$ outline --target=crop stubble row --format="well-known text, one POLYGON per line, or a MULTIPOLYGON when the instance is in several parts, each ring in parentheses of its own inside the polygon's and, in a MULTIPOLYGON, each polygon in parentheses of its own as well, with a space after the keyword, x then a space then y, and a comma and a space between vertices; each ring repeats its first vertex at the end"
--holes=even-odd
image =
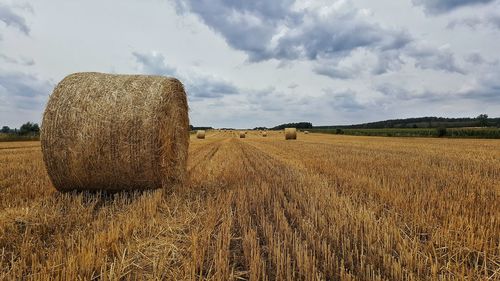
POLYGON ((500 278, 500 225, 499 219, 500 141, 363 138, 299 134, 299 141, 283 141, 283 135, 270 133, 267 139, 251 133, 247 139, 240 139, 227 132, 215 132, 202 141, 192 138, 188 166, 190 181, 174 190, 112 195, 79 193, 59 194, 53 190, 44 171, 39 148, 0 150, 1 175, 0 200, 0 279, 28 276, 38 279, 88 277, 107 279, 131 278, 204 279, 305 279, 398 279, 473 279, 500 278))

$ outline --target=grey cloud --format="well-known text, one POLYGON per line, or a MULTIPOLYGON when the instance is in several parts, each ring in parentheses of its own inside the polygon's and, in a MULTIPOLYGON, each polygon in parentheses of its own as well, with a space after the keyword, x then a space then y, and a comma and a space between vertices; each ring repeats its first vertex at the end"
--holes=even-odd
POLYGON ((426 12, 433 15, 445 13, 461 7, 490 3, 496 0, 413 0, 413 4, 423 6, 426 12))
MULTIPOLYGON (((27 24, 25 18, 15 11, 12 7, 5 4, 0 3, 0 21, 4 22, 7 26, 11 26, 16 28, 22 32, 27 35, 29 35, 30 31, 30 29, 27 24)), ((30 6, 26 6, 25 9, 30 10, 29 7, 30 6)))
POLYGON ((246 93, 246 103, 252 106, 249 108, 254 111, 258 111, 277 112, 282 111, 291 106, 297 102, 293 97, 289 96, 282 92, 277 90, 273 87, 268 87, 270 88, 255 91, 257 90, 250 91, 246 93))
POLYGON ((500 82, 497 77, 500 75, 500 64, 496 63, 487 65, 489 69, 485 71, 480 71, 479 77, 473 78, 472 81, 476 81, 469 85, 470 81, 464 81, 463 86, 467 89, 458 91, 443 91, 421 90, 411 89, 395 83, 382 83, 375 86, 374 90, 384 95, 376 101, 378 105, 392 104, 400 104, 404 102, 416 101, 439 105, 450 101, 468 100, 490 103, 496 103, 500 102, 500 82))
POLYGON ((427 69, 440 70, 452 73, 455 72, 455 73, 466 74, 465 70, 459 66, 455 59, 454 55, 449 49, 445 48, 437 48, 426 46, 413 45, 406 50, 405 54, 415 59, 415 66, 422 69, 427 69))
POLYGON ((227 43, 232 47, 246 52, 253 61, 262 60, 269 57, 267 49, 268 44, 277 30, 279 23, 283 21, 292 20, 289 12, 294 0, 278 0, 274 1, 258 0, 252 1, 238 0, 234 1, 226 0, 201 1, 191 0, 176 0, 178 10, 189 11, 199 16, 204 23, 215 31, 219 33, 225 38, 227 43))
POLYGON ((355 77, 360 73, 360 69, 356 67, 340 67, 335 65, 331 65, 321 64, 321 65, 314 66, 313 71, 317 74, 329 77, 335 79, 350 79, 355 77))
MULTIPOLYGON (((457 19, 452 20, 448 23, 447 27, 451 29, 455 28, 459 26, 465 26, 472 29, 476 29, 479 27, 489 27, 495 29, 500 29, 500 13, 496 12, 490 13, 485 15, 481 17, 474 16, 457 19)), ((500 6, 497 7, 500 8, 500 6)))
POLYGON ((178 6, 197 15, 208 26, 223 36, 227 43, 233 48, 245 52, 250 60, 255 62, 273 59, 279 60, 281 66, 292 60, 309 60, 317 63, 313 69, 315 73, 337 79, 349 79, 355 77, 360 70, 355 67, 348 67, 330 63, 350 56, 358 50, 366 50, 376 56, 378 60, 371 73, 376 75, 399 70, 404 63, 402 54, 415 59, 415 66, 422 69, 431 69, 451 72, 464 73, 463 69, 459 67, 451 51, 434 48, 415 47, 416 41, 407 31, 387 28, 370 21, 368 16, 348 2, 338 1, 326 6, 305 8, 300 10, 293 6, 294 2, 290 0, 272 1, 263 0, 247 1, 237 1, 221 0, 211 1, 177 0, 178 6))
POLYGON ((484 63, 485 63, 485 61, 481 54, 477 53, 470 53, 465 59, 467 62, 476 65, 480 65, 484 63))
POLYGON ((444 100, 449 95, 445 94, 436 93, 429 91, 423 91, 411 90, 403 86, 392 83, 384 83, 377 85, 374 89, 378 92, 383 94, 383 99, 378 101, 380 103, 387 103, 385 102, 393 103, 397 103, 403 101, 420 100, 424 100, 428 102, 444 100))
POLYGON ((480 87, 476 89, 460 93, 461 96, 465 98, 476 100, 481 100, 487 102, 493 102, 497 103, 500 102, 500 83, 496 83, 493 81, 489 81, 489 83, 480 87))
POLYGON ((221 97, 227 95, 237 94, 239 91, 236 86, 226 81, 220 80, 215 80, 209 77, 203 76, 205 77, 200 77, 194 81, 188 83, 187 87, 188 89, 188 93, 196 97, 201 98, 216 98, 221 97))
POLYGON ((1 54, 0 55, 0 60, 4 61, 5 63, 9 63, 19 65, 27 66, 31 66, 35 64, 35 61, 31 58, 20 58, 18 59, 14 58, 1 54))
POLYGON ((372 50, 382 50, 400 49, 412 41, 411 37, 407 33, 402 31, 385 29, 378 25, 369 22, 359 15, 358 11, 353 9, 346 9, 346 11, 331 11, 325 14, 319 14, 325 12, 315 10, 305 11, 303 15, 303 23, 296 26, 291 27, 289 32, 284 35, 279 39, 278 44, 273 51, 273 57, 280 59, 296 59, 305 58, 311 60, 340 57, 346 56, 358 48, 364 48, 372 50))
POLYGON ((148 74, 156 75, 160 75, 173 76, 177 75, 177 71, 175 67, 168 66, 163 55, 155 52, 149 53, 131 52, 137 62, 141 65, 143 71, 148 74))
POLYGON ((380 52, 377 57, 377 63, 373 69, 372 70, 372 74, 376 75, 380 75, 386 73, 390 71, 395 71, 399 70, 404 63, 404 62, 401 57, 401 51, 397 50, 392 50, 388 51, 380 52))
POLYGON ((481 69, 477 74, 478 77, 475 78, 476 82, 470 87, 466 90, 460 92, 459 95, 464 98, 476 100, 480 100, 486 102, 500 103, 500 80, 497 78, 500 77, 500 64, 499 60, 494 62, 489 62, 483 65, 484 69, 481 69))
POLYGON ((221 0, 209 1, 177 0, 178 6, 199 16, 205 24, 223 36, 228 44, 235 49, 244 51, 248 56, 250 61, 260 61, 272 59, 287 60, 305 59, 316 60, 325 57, 334 57, 343 56, 358 48, 365 48, 385 50, 401 48, 412 40, 410 36, 402 31, 386 29, 376 24, 370 23, 360 11, 347 4, 339 8, 333 4, 327 7, 303 9, 299 11, 293 10, 294 1, 290 0, 272 1, 263 0, 247 1, 237 1, 221 0))
POLYGON ((193 75, 184 75, 175 67, 171 66, 166 63, 165 58, 162 54, 153 52, 151 53, 132 52, 133 56, 143 72, 147 74, 173 76, 178 77, 185 85, 187 91, 190 98, 197 100, 208 98, 219 98, 226 95, 236 94, 239 92, 238 88, 231 83, 220 78, 207 75, 191 74, 193 75))
POLYGON ((362 53, 362 62, 354 62, 349 55, 341 59, 324 59, 317 62, 313 69, 316 74, 327 76, 334 79, 350 79, 359 77, 365 73, 365 70, 369 70, 373 75, 380 75, 389 72, 398 71, 411 60, 416 68, 425 69, 455 73, 466 74, 464 67, 460 66, 451 50, 447 47, 438 48, 430 45, 414 42, 400 49, 396 49, 381 51, 373 51, 362 53), (375 58, 375 64, 371 64, 372 58, 375 58))
POLYGON ((403 48, 396 50, 391 50, 374 53, 377 58, 377 62, 372 70, 372 74, 379 75, 392 71, 396 71, 400 70, 402 66, 408 63, 408 59, 413 59, 414 67, 422 69, 428 69, 453 73, 466 74, 465 69, 457 61, 453 52, 447 47, 438 48, 434 46, 420 43, 421 42, 413 42, 403 48))
POLYGON ((360 111, 366 109, 366 106, 357 100, 356 96, 356 92, 351 90, 335 91, 332 89, 324 89, 324 95, 323 99, 331 106, 337 111, 341 111, 350 112, 360 111))
POLYGON ((33 75, 19 72, 10 72, 0 71, 0 95, 3 96, 8 106, 21 109, 42 109, 46 99, 50 93, 53 87, 53 83, 47 80, 40 79, 33 75))

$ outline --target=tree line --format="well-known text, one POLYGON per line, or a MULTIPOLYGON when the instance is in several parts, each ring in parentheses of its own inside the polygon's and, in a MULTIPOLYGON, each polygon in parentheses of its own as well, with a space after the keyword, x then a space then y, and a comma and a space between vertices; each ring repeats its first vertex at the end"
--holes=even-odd
POLYGON ((316 126, 313 128, 322 129, 333 129, 337 128, 344 129, 372 129, 395 128, 447 128, 470 127, 500 127, 500 118, 491 118, 486 114, 481 114, 474 118, 466 117, 468 118, 455 118, 433 117, 424 117, 400 119, 394 119, 374 122, 350 125, 326 126, 316 126))
POLYGON ((31 135, 36 136, 34 135, 39 135, 40 131, 40 126, 36 123, 28 122, 23 124, 22 124, 20 128, 19 129, 15 128, 11 128, 8 126, 2 126, 0 132, 6 134, 13 134, 26 136, 24 135, 31 135))

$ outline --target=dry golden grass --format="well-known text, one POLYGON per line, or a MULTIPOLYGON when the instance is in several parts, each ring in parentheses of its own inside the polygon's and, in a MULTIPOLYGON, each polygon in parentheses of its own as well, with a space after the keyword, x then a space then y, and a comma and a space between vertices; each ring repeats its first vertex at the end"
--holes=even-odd
POLYGON ((81 279, 234 280, 430 280, 500 280, 500 140, 420 139, 340 136, 315 134, 301 135, 298 141, 286 142, 281 132, 268 132, 267 139, 252 131, 243 140, 234 132, 208 131, 205 140, 199 140, 192 134, 188 162, 189 180, 184 186, 165 192, 159 190, 136 193, 101 194, 97 193, 59 193, 51 186, 42 163, 39 144, 35 142, 0 143, 0 279, 75 280, 81 279))

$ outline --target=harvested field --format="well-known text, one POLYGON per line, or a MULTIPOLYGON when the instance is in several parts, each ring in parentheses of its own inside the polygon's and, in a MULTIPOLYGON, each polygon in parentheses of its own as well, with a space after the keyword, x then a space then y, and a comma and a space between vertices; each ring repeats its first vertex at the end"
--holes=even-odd
POLYGON ((250 130, 243 140, 235 132, 207 131, 205 141, 196 140, 196 135, 191 135, 188 164, 188 183, 173 190, 108 194, 77 192, 60 194, 52 186, 46 173, 38 142, 0 143, 0 279, 98 279, 237 280, 430 280, 500 280, 500 140, 360 137, 303 133, 297 141, 285 141, 282 132, 268 132, 267 139, 250 130))

